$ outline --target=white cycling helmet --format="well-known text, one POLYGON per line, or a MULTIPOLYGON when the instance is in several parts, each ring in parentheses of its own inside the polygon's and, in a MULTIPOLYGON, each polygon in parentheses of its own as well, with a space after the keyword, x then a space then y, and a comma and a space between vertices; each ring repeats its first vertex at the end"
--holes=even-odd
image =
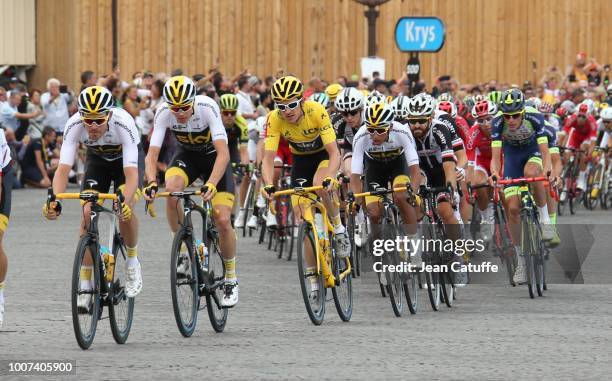
POLYGON ((595 104, 593 100, 587 98, 582 101, 581 104, 586 104, 588 108, 587 111, 588 114, 593 115, 595 107, 595 104))
POLYGON ((366 105, 370 105, 376 103, 385 102, 386 104, 386 98, 383 94, 376 90, 371 91, 366 99, 366 105))
POLYGON ((576 109, 576 105, 571 101, 570 100, 566 100, 561 103, 560 107, 565 109, 569 114, 573 114, 574 113, 576 109))
POLYGON ((432 115, 436 108, 436 103, 435 99, 428 94, 422 93, 411 98, 408 104, 408 117, 428 117, 432 115))
POLYGON ((410 98, 407 96, 397 96, 391 103, 392 108, 393 108, 396 120, 401 120, 407 118, 408 114, 408 103, 410 102, 410 98))
POLYGON ((437 99, 439 102, 446 101, 453 102, 453 98, 451 94, 449 93, 443 93, 439 95, 437 99))
POLYGON ((525 102, 525 106, 530 107, 534 107, 532 108, 538 109, 542 102, 540 98, 534 97, 529 97, 525 102))
POLYGON ((364 96, 362 92, 357 89, 353 87, 347 87, 340 92, 336 98, 334 103, 337 110, 341 112, 347 112, 362 108, 364 105, 364 96))
POLYGON ((612 120, 612 107, 606 107, 600 113, 601 120, 610 121, 612 120))

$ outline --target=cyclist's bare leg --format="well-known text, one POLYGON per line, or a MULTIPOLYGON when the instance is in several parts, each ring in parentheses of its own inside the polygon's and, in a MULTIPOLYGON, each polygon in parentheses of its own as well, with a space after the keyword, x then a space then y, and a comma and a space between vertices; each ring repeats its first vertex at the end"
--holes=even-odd
POLYGON ((231 223, 231 215, 232 207, 224 205, 215 205, 213 216, 219 235, 219 242, 221 253, 224 259, 231 259, 235 257, 236 245, 236 236, 231 223))
MULTIPOLYGON (((176 233, 179 228, 179 223, 182 221, 183 217, 182 211, 179 211, 179 207, 181 203, 178 198, 174 197, 168 197, 166 204, 166 215, 168 223, 172 233, 176 233)), ((185 190, 185 182, 183 177, 179 176, 172 176, 166 180, 166 186, 165 190, 168 192, 179 192, 185 190)))
POLYGON ((456 217, 455 218, 454 210, 450 202, 439 202, 437 209, 439 215, 442 220, 445 227, 446 231, 447 238, 453 240, 457 240, 461 238, 461 228, 456 217))
POLYGON ((467 200, 465 196, 469 193, 467 191, 467 186, 465 181, 462 181, 457 184, 460 186, 462 194, 465 195, 462 197, 460 197, 460 203, 459 208, 462 220, 464 221, 468 221, 471 219, 472 213, 472 206, 467 200))
MULTIPOLYGON (((537 205, 540 209, 546 205, 546 190, 543 182, 537 182, 532 184, 534 189, 534 197, 537 205)), ((529 162, 525 165, 524 172, 525 177, 536 177, 544 175, 540 164, 531 162, 529 162)))
MULTIPOLYGON (((332 198, 327 190, 321 190, 316 192, 321 199, 322 203, 326 206, 328 216, 333 227, 339 220, 339 207, 337 191, 333 191, 333 200, 332 198)), ((327 168, 319 168, 315 174, 313 180, 313 184, 318 185, 322 184, 327 172, 327 168)))
POLYGON ((401 191, 393 193, 393 198, 394 202, 398 207, 403 223, 406 227, 406 232, 408 235, 412 235, 416 234, 417 230, 417 218, 415 209, 412 205, 408 203, 407 198, 407 191, 401 191))
MULTIPOLYGON (((491 190, 488 188, 480 188, 476 190, 476 202, 479 210, 482 211, 486 210, 490 202, 492 194, 491 190)), ((475 178, 474 184, 482 184, 487 182, 488 176, 483 172, 479 170, 474 171, 474 180, 475 178)))

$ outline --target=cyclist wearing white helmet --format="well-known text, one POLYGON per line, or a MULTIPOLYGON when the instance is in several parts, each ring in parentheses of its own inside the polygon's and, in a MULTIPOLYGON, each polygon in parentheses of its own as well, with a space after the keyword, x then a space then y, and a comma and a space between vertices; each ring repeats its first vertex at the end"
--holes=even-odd
POLYGON ((411 99, 408 105, 408 123, 415 140, 417 153, 420 160, 420 167, 426 177, 428 186, 436 188, 450 186, 449 192, 439 192, 437 196, 437 211, 447 229, 447 238, 455 240, 460 238, 459 222, 455 208, 455 191, 457 187, 456 160, 452 145, 452 136, 448 126, 435 118, 436 102, 432 97, 426 94, 419 94, 411 99))
POLYGON ((363 123, 362 117, 365 100, 363 95, 360 91, 353 87, 347 87, 340 92, 335 101, 335 107, 337 111, 337 115, 332 119, 332 123, 336 132, 336 138, 342 154, 342 164, 341 169, 344 174, 348 176, 350 174, 353 138, 363 123))
MULTIPOLYGON (((601 111, 600 116, 599 122, 603 127, 604 133, 599 146, 603 148, 607 147, 612 150, 612 107, 606 107, 601 111)), ((612 153, 610 150, 609 153, 612 153)))
MULTIPOLYGON (((365 177, 365 190, 373 191, 379 186, 387 189, 391 186, 397 188, 410 184, 413 190, 418 190, 421 182, 418 156, 415 147, 414 139, 408 127, 394 120, 393 107, 383 102, 368 105, 365 110, 364 124, 356 134, 353 144, 353 159, 351 169, 350 181, 351 189, 354 193, 361 193, 363 189, 361 175, 365 177)), ((416 210, 407 202, 407 191, 393 192, 393 198, 400 211, 403 221, 407 226, 407 233, 410 238, 415 238, 417 232, 416 221, 416 210)), ((375 239, 380 232, 375 227, 379 226, 382 215, 382 205, 379 197, 365 197, 365 205, 368 211, 368 215, 374 228, 373 232, 375 239)), ((421 261, 416 258, 415 263, 420 266, 421 261)), ((364 201, 360 198, 359 204, 364 206, 364 201)))
MULTIPOLYGON (((231 214, 234 203, 234 186, 231 168, 227 134, 221 119, 219 105, 211 98, 204 95, 196 95, 195 85, 191 79, 185 76, 174 76, 167 81, 163 90, 164 104, 157 110, 154 121, 154 128, 146 161, 146 176, 149 184, 145 188, 145 197, 149 202, 154 202, 154 195, 157 191, 157 161, 167 129, 171 131, 178 143, 177 151, 165 174, 166 192, 180 192, 199 178, 205 181, 206 192, 203 196, 204 201, 211 201, 214 209, 213 217, 220 236, 220 249, 224 258, 225 274, 224 296, 221 301, 221 306, 232 307, 238 302, 238 285, 235 264, 235 253, 236 237, 231 224, 231 214)), ((175 197, 169 197, 166 204, 166 213, 171 232, 176 233, 179 228, 179 203, 175 197)), ((184 272, 189 271, 186 260, 179 259, 178 271, 184 272)), ((180 256, 187 255, 186 249, 180 256)))
POLYGON ((408 108, 407 110, 410 99, 408 96, 404 96, 400 95, 395 98, 391 103, 394 113, 395 117, 395 121, 403 124, 407 124, 408 108))
MULTIPOLYGON (((78 147, 83 143, 87 148, 87 152, 84 179, 81 189, 92 189, 101 193, 108 193, 112 182, 115 189, 121 191, 125 199, 120 216, 119 228, 126 245, 128 258, 126 265, 127 280, 126 285, 126 296, 133 297, 139 294, 142 288, 142 280, 140 264, 137 257, 138 221, 132 210, 139 196, 143 180, 144 156, 140 141, 140 135, 132 117, 127 111, 113 106, 112 95, 108 89, 98 86, 84 88, 78 98, 78 112, 67 121, 64 130, 64 140, 61 148, 59 165, 53 180, 53 193, 57 194, 65 191, 69 175, 75 160, 78 147)), ((86 257, 81 272, 81 289, 90 291, 94 285, 90 275, 93 268, 92 257, 86 257)), ((61 214, 61 205, 59 200, 43 206, 43 215, 52 221, 61 214)), ((80 313, 90 313, 92 306, 92 294, 83 293, 78 296, 77 302, 80 313)), ((90 205, 85 203, 80 235, 85 234, 85 226, 89 224, 90 205)))

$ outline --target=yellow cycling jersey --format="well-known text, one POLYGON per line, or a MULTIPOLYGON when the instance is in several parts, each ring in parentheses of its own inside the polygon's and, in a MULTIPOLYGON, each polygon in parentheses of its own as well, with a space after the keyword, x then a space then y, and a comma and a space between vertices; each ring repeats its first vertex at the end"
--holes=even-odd
POLYGON ((278 146, 281 135, 289 144, 290 150, 294 155, 308 155, 320 152, 325 149, 325 144, 336 142, 336 136, 326 109, 320 103, 313 101, 304 101, 302 107, 305 116, 296 124, 290 123, 283 119, 279 110, 271 111, 268 115, 266 130, 265 150, 270 151, 276 151, 278 146))

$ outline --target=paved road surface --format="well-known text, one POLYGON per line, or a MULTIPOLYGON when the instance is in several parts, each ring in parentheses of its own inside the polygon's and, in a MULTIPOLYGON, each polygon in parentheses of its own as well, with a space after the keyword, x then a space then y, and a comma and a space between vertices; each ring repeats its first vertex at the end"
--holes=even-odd
MULTIPOLYGON (((599 283, 587 285, 551 284, 544 298, 529 300, 525 287, 513 288, 503 284, 503 272, 497 284, 474 284, 461 291, 455 307, 433 313, 423 292, 420 297, 420 310, 417 315, 395 318, 387 299, 381 298, 372 273, 355 281, 354 315, 351 323, 341 323, 331 302, 324 324, 319 327, 312 326, 305 312, 297 279, 296 263, 278 259, 252 239, 240 239, 238 247, 238 269, 241 291, 239 306, 231 310, 225 333, 214 334, 205 313, 201 314, 196 332, 192 338, 184 339, 177 330, 172 311, 169 287, 168 252, 171 241, 162 212, 156 220, 142 217, 142 204, 138 210, 142 223, 139 249, 144 273, 144 289, 137 301, 134 324, 127 344, 120 346, 114 343, 107 320, 101 321, 92 349, 83 352, 75 342, 71 322, 69 296, 71 271, 80 209, 75 203, 66 203, 61 221, 44 222, 39 212, 45 191, 26 190, 13 193, 13 211, 5 245, 11 263, 6 292, 6 325, 0 332, 0 359, 76 359, 78 380, 123 379, 127 380, 187 378, 237 380, 270 379, 464 379, 468 380, 607 379, 612 369, 612 285, 599 283)), ((603 255, 604 249, 587 257, 584 266, 596 279, 611 274, 600 269, 611 260, 603 255)), ((610 212, 585 213, 581 208, 577 216, 565 220, 574 223, 612 223, 610 212)), ((595 233, 595 244, 609 248, 610 226, 603 225, 595 233)), ((11 379, 6 375, 0 374, 0 379, 11 379)))

